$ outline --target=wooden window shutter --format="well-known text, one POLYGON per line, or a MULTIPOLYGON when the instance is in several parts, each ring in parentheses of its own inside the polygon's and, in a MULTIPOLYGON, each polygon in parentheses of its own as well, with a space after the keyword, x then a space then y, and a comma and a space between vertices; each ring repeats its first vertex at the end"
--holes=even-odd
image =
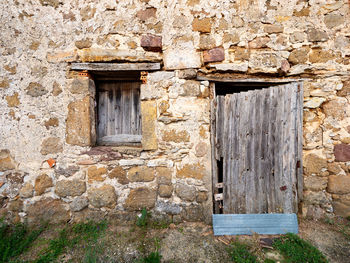
POLYGON ((97 133, 98 137, 97 141, 99 145, 111 145, 127 143, 141 143, 141 126, 140 103, 140 82, 136 81, 102 81, 98 83, 97 122, 97 133))

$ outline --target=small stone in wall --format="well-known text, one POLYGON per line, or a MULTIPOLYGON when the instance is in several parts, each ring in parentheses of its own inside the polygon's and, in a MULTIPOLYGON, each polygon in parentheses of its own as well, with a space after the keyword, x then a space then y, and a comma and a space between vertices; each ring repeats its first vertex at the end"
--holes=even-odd
POLYGON ((41 222, 49 222, 54 224, 61 223, 67 223, 70 219, 69 211, 67 210, 63 201, 50 198, 45 198, 47 199, 42 199, 34 203, 29 205, 27 209, 27 216, 29 224, 38 224, 41 222))
POLYGON ((175 191, 176 193, 182 200, 190 202, 194 201, 196 197, 196 191, 195 187, 179 183, 181 184, 177 184, 176 187, 175 191))
POLYGON ((306 190, 317 191, 321 191, 325 189, 326 189, 328 180, 327 179, 326 177, 310 176, 308 176, 304 178, 304 189, 306 190))
POLYGON ((173 129, 169 131, 164 131, 162 138, 164 141, 171 142, 179 143, 184 142, 189 142, 190 140, 190 136, 188 132, 184 130, 182 131, 177 131, 173 129))
POLYGON ((203 62, 206 63, 215 62, 219 62, 225 60, 225 56, 224 49, 221 47, 217 47, 219 48, 216 48, 204 51, 203 54, 203 62))
POLYGON ((52 178, 45 174, 41 174, 43 175, 39 175, 35 180, 35 184, 34 188, 35 192, 35 195, 41 195, 49 188, 53 186, 52 178))
POLYGON ((199 192, 198 192, 196 197, 196 201, 199 203, 205 202, 208 198, 208 193, 205 191, 201 191, 199 192))
POLYGON ((101 176, 104 175, 107 173, 107 169, 104 167, 97 168, 96 166, 91 166, 90 168, 89 166, 87 173, 88 171, 88 182, 91 183, 95 181, 104 181, 105 179, 106 178, 101 176))
POLYGON ((346 194, 350 193, 350 175, 333 175, 329 176, 328 188, 328 192, 335 194, 346 194))
POLYGON ((192 80, 187 80, 182 86, 182 92, 178 95, 185 96, 199 96, 200 92, 200 86, 199 82, 192 80))
POLYGON ((202 206, 202 205, 195 204, 191 204, 190 206, 183 207, 183 209, 181 213, 181 217, 183 221, 184 220, 191 222, 202 222, 205 220, 204 215, 204 209, 202 206))
POLYGON ((16 74, 17 72, 17 70, 16 65, 11 67, 10 65, 6 65, 5 64, 4 69, 10 73, 12 75, 16 74))
POLYGON ((283 33, 284 29, 284 27, 279 25, 265 25, 264 27, 264 31, 269 34, 279 33, 283 33))
POLYGON ((114 187, 110 185, 104 185, 104 186, 97 188, 90 188, 88 191, 88 198, 91 205, 97 208, 106 207, 110 208, 114 208, 117 202, 117 196, 116 196, 114 187))
POLYGON ((18 93, 16 92, 11 96, 6 96, 6 100, 8 105, 8 107, 18 107, 16 106, 20 105, 20 101, 18 97, 18 93))
POLYGON ((199 45, 199 49, 205 50, 206 49, 211 49, 215 47, 216 45, 215 39, 210 35, 208 34, 201 34, 200 37, 199 45))
POLYGON ((270 42, 270 38, 266 36, 267 37, 257 37, 248 43, 248 47, 251 49, 258 49, 267 47, 267 43, 270 42))
POLYGON ((326 100, 325 98, 319 97, 312 97, 309 99, 305 100, 304 105, 305 108, 309 108, 314 109, 320 107, 326 100))
POLYGON ((23 201, 19 199, 11 201, 10 201, 8 205, 8 207, 9 211, 18 212, 22 211, 23 209, 23 201))
POLYGON ((241 17, 237 16, 233 16, 232 19, 232 26, 235 28, 239 28, 244 26, 244 21, 241 17))
POLYGON ((327 118, 328 117, 332 117, 338 120, 343 120, 345 116, 346 112, 346 108, 348 103, 346 100, 340 100, 334 99, 336 100, 331 100, 327 102, 322 105, 323 110, 327 118))
POLYGON ((341 25, 344 24, 345 20, 344 16, 343 16, 339 14, 329 14, 324 17, 324 22, 327 28, 331 29, 333 28, 341 25))
POLYGON ((80 197, 76 197, 70 204, 70 207, 71 211, 76 212, 83 210, 84 208, 88 206, 89 201, 88 200, 85 196, 78 196, 80 197))
POLYGON ((38 97, 47 94, 48 92, 42 85, 36 82, 30 82, 30 83, 26 89, 26 93, 31 96, 34 97, 38 97))
POLYGON ((59 84, 55 81, 53 84, 52 94, 53 96, 57 96, 62 93, 62 90, 59 84))
POLYGON ((350 201, 348 200, 341 200, 337 201, 334 201, 332 205, 333 205, 334 211, 335 214, 339 216, 345 217, 349 217, 350 215, 350 201))
POLYGON ((149 209, 154 207, 156 200, 156 191, 153 189, 148 188, 144 187, 138 187, 140 188, 132 189, 130 192, 125 202, 124 207, 126 210, 131 211, 140 210, 144 208, 145 208, 149 209))
POLYGON ((309 47, 300 47, 302 48, 295 49, 291 52, 288 59, 290 63, 294 65, 298 64, 302 64, 307 62, 308 60, 308 56, 310 49, 309 47))
POLYGON ((145 21, 150 18, 155 17, 156 17, 156 13, 157 9, 153 7, 149 7, 151 8, 147 8, 143 10, 138 11, 136 16, 138 16, 136 17, 142 21, 145 21))
POLYGON ((43 155, 51 154, 55 154, 63 151, 63 146, 60 140, 60 138, 56 137, 49 137, 51 138, 44 139, 41 145, 41 149, 40 153, 43 155))
POLYGON ((174 215, 179 215, 182 210, 181 206, 177 204, 175 204, 168 202, 161 201, 157 201, 155 208, 156 211, 163 213, 174 215))
POLYGON ((227 43, 231 45, 238 44, 240 40, 240 36, 236 33, 234 34, 224 33, 223 38, 223 42, 224 44, 227 43))
MULTIPOLYGON (((94 7, 89 6, 91 5, 86 5, 86 6, 80 9, 80 13, 82 21, 85 21, 93 18, 96 12, 96 8, 94 7)), ((53 0, 55 1, 57 0, 53 0)))
POLYGON ((309 191, 305 191, 303 195, 303 202, 307 205, 325 205, 329 202, 327 198, 325 193, 323 191, 315 192, 309 191))
POLYGON ((6 89, 9 88, 9 79, 7 78, 2 78, 0 81, 0 88, 6 89))
POLYGON ((79 196, 83 194, 86 190, 86 186, 85 182, 80 180, 75 179, 73 180, 63 180, 59 181, 56 183, 55 192, 58 196, 62 197, 73 196, 79 196))
POLYGON ((33 196, 33 192, 34 188, 32 184, 28 182, 26 183, 25 183, 23 187, 21 189, 19 193, 20 197, 25 198, 29 198, 33 196))
POLYGON ((162 51, 162 37, 160 36, 156 36, 151 34, 147 34, 147 35, 142 36, 141 41, 141 46, 143 49, 147 51, 160 52, 162 51))
POLYGON ((135 166, 137 167, 132 167, 128 172, 128 178, 130 181, 131 182, 148 182, 153 181, 155 177, 154 172, 154 170, 155 169, 144 166, 135 166))
POLYGON ((168 198, 172 196, 173 186, 171 185, 159 185, 158 189, 158 193, 160 197, 168 198))
POLYGON ((170 106, 168 101, 163 100, 163 102, 162 100, 159 104, 159 110, 160 114, 162 114, 166 113, 170 106))
POLYGON ((16 168, 16 164, 12 158, 11 159, 10 151, 6 149, 2 149, 1 151, 0 149, 0 169, 1 173, 3 171, 11 170, 16 168))
POLYGON ((340 166, 336 163, 328 163, 328 167, 327 170, 328 170, 330 174, 335 174, 335 175, 340 173, 342 170, 340 166))
POLYGON ((321 42, 325 41, 329 39, 328 34, 324 31, 313 28, 312 28, 308 30, 307 33, 308 40, 311 42, 321 42))
POLYGON ((41 5, 46 6, 51 6, 55 8, 57 8, 59 5, 60 4, 60 0, 40 0, 41 5))
POLYGON ((158 167, 156 168, 157 178, 157 183, 160 184, 170 185, 171 184, 172 174, 172 169, 165 167, 158 167))
POLYGON ((185 70, 180 70, 178 71, 178 75, 177 75, 179 79, 195 79, 197 76, 197 70, 195 69, 183 69, 185 70))
POLYGON ((202 142, 200 142, 196 145, 195 150, 195 154, 197 157, 201 157, 205 156, 208 152, 208 148, 206 143, 202 142))
POLYGON ((185 164, 182 168, 177 170, 176 178, 191 178, 199 180, 202 180, 206 173, 205 170, 204 166, 202 164, 196 163, 198 164, 185 164))
POLYGON ((305 38, 305 36, 306 36, 304 32, 298 31, 294 32, 290 35, 290 41, 293 43, 297 43, 304 42, 305 38))
POLYGON ((211 31, 211 19, 209 18, 204 18, 202 19, 196 18, 195 17, 192 23, 192 27, 193 31, 197 31, 203 33, 210 33, 211 31))
MULTIPOLYGON (((341 90, 337 91, 337 96, 345 97, 350 95, 350 81, 349 79, 344 81, 343 82, 343 86, 341 90)), ((349 128, 349 132, 350 134, 350 130, 349 128)))
POLYGON ((44 126, 45 126, 48 131, 50 127, 57 127, 59 123, 59 122, 58 118, 54 117, 52 118, 48 119, 50 120, 45 121, 44 126))
POLYGON ((87 78, 77 78, 73 80, 70 86, 70 92, 73 94, 88 94, 89 92, 89 79, 87 78))
POLYGON ((108 175, 109 178, 112 179, 116 178, 118 182, 119 183, 123 185, 128 184, 129 182, 129 180, 126 175, 127 174, 125 170, 122 167, 118 166, 114 168, 108 175))
POLYGON ((90 48, 92 46, 92 42, 91 39, 86 38, 88 39, 83 39, 76 41, 75 42, 75 46, 79 49, 90 48))
POLYGON ((335 160, 337 162, 346 162, 350 161, 350 145, 344 144, 338 144, 334 146, 334 150, 335 160))
POLYGON ((300 10, 301 11, 294 10, 293 15, 297 17, 309 16, 310 12, 310 7, 308 6, 309 7, 305 7, 300 10))
POLYGON ((309 55, 309 61, 312 63, 325 63, 330 60, 334 59, 334 55, 329 51, 323 50, 319 48, 315 48, 317 49, 312 49, 311 53, 309 55))
POLYGON ((328 164, 327 165, 327 160, 318 156, 318 155, 311 153, 307 155, 306 155, 303 162, 304 170, 305 174, 310 175, 314 174, 318 174, 323 170, 321 169, 327 168, 328 164))

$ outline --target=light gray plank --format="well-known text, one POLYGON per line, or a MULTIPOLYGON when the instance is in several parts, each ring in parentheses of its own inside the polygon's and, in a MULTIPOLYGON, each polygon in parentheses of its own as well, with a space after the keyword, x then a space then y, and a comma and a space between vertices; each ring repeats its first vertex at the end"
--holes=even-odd
POLYGON ((251 235, 255 233, 260 234, 284 234, 288 232, 298 234, 298 223, 296 214, 227 214, 223 215, 217 214, 213 216, 213 228, 215 236, 222 235, 251 235))
POLYGON ((298 88, 297 95, 297 107, 298 111, 297 116, 297 156, 298 160, 297 167, 297 187, 298 199, 299 201, 303 200, 303 171, 302 154, 303 142, 302 144, 303 136, 303 85, 300 81, 297 85, 297 90, 298 88))
POLYGON ((98 94, 98 137, 102 137, 106 135, 107 135, 107 121, 108 101, 108 92, 106 91, 100 91, 98 94))
POLYGON ((142 138, 142 136, 140 135, 120 134, 116 135, 105 136, 100 138, 98 138, 98 143, 101 145, 112 145, 116 143, 140 143, 142 138))
POLYGON ((255 111, 256 107, 255 103, 256 99, 256 90, 252 90, 247 92, 247 104, 248 108, 246 113, 248 119, 247 123, 246 140, 246 174, 245 178, 246 198, 246 213, 256 213, 255 208, 256 202, 259 200, 256 200, 255 177, 255 169, 254 165, 256 156, 255 155, 255 138, 254 134, 256 118, 255 120, 255 111))
POLYGON ((146 70, 144 71, 155 70, 160 70, 160 67, 161 69, 160 63, 72 63, 71 65, 71 69, 74 70, 78 70, 99 71, 139 71, 146 70))
POLYGON ((232 203, 233 203, 231 190, 232 186, 231 162, 230 153, 232 145, 231 142, 232 138, 231 135, 232 115, 230 95, 227 95, 224 97, 219 96, 218 101, 218 113, 217 117, 220 124, 216 127, 220 130, 223 125, 223 131, 217 131, 217 141, 219 140, 218 136, 223 136, 221 142, 224 146, 221 153, 221 147, 217 147, 218 157, 223 156, 223 180, 224 184, 223 193, 224 198, 223 202, 224 210, 223 208, 225 214, 232 210, 232 203), (221 99, 224 98, 224 100, 221 99))

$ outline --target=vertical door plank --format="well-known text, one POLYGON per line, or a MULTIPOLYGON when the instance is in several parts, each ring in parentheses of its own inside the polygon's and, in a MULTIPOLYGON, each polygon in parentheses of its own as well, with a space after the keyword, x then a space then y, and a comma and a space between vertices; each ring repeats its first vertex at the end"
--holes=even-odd
POLYGON ((269 113, 270 119, 269 123, 268 132, 268 140, 269 150, 267 158, 268 158, 269 162, 268 179, 266 190, 268 194, 268 208, 267 212, 270 213, 276 212, 276 199, 275 190, 276 192, 275 183, 275 153, 277 150, 275 142, 275 138, 277 130, 276 127, 276 123, 277 105, 277 98, 276 93, 277 89, 273 87, 269 89, 269 106, 270 104, 269 113))
POLYGON ((247 110, 247 119, 248 117, 247 128, 246 139, 247 141, 246 146, 247 144, 246 150, 247 148, 246 155, 246 174, 245 178, 246 198, 246 213, 256 213, 255 208, 256 203, 257 203, 255 183, 255 169, 254 164, 257 157, 255 154, 255 127, 256 119, 255 113, 256 107, 255 103, 256 99, 256 91, 252 90, 247 92, 248 99, 247 100, 248 109, 247 110))
POLYGON ((231 103, 230 96, 224 97, 224 104, 222 104, 222 98, 223 97, 219 96, 217 108, 218 108, 218 113, 217 117, 219 122, 221 126, 217 126, 218 130, 217 131, 217 139, 218 144, 220 140, 225 146, 223 152, 221 152, 221 147, 222 146, 218 145, 217 150, 218 156, 219 158, 223 155, 224 162, 223 167, 224 172, 223 175, 224 186, 223 191, 224 198, 223 203, 224 207, 224 211, 231 211, 233 202, 231 192, 232 186, 232 176, 231 171, 232 173, 231 167, 232 161, 231 163, 230 153, 232 145, 231 138, 232 140, 231 132, 232 118, 231 103), (223 128, 223 131, 219 131, 223 128), (223 122, 222 120, 227 120, 223 122))
POLYGON ((291 191, 292 191, 291 187, 291 177, 290 179, 291 171, 291 167, 290 152, 292 147, 291 146, 291 136, 290 132, 291 128, 291 116, 290 112, 291 104, 291 94, 292 92, 290 88, 286 88, 286 86, 282 86, 283 92, 284 107, 283 108, 283 119, 282 134, 283 138, 282 145, 282 161, 283 165, 282 180, 282 184, 280 189, 283 195, 283 205, 284 203, 283 212, 286 213, 292 213, 292 207, 291 198, 292 200, 291 191))
POLYGON ((103 90, 99 92, 98 109, 98 136, 101 137, 106 136, 107 134, 107 120, 108 100, 108 92, 103 90))
POLYGON ((115 133, 113 134, 122 134, 122 128, 123 116, 122 109, 122 84, 120 83, 116 83, 115 88, 115 133))
POLYGON ((225 115, 224 111, 225 105, 225 97, 223 96, 218 96, 217 99, 217 108, 216 121, 217 119, 216 126, 216 146, 217 158, 219 161, 222 156, 223 158, 223 146, 224 148, 223 139, 223 130, 225 119, 225 115))
POLYGON ((297 186, 298 200, 302 200, 303 198, 303 173, 302 169, 303 169, 302 159, 303 141, 302 143, 303 136, 302 132, 303 128, 303 85, 300 81, 297 85, 297 110, 298 108, 297 117, 297 159, 298 163, 297 164, 297 186))

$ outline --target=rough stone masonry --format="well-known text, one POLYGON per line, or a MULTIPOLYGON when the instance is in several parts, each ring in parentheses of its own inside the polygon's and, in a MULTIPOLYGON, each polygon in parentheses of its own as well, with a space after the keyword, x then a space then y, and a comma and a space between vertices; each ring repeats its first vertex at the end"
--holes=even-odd
POLYGON ((98 1, 56 0, 8 0, 0 3, 0 204, 0 216, 15 221, 37 222, 41 219, 56 222, 76 221, 107 216, 125 221, 134 219, 134 213, 145 207, 154 214, 173 221, 210 221, 212 208, 210 121, 210 82, 197 80, 197 75, 208 76, 223 75, 238 79, 275 80, 302 79, 304 86, 303 160, 304 170, 304 195, 301 205, 301 215, 317 218, 329 213, 345 216, 350 216, 350 33, 349 2, 344 0, 221 0, 179 0, 169 1, 147 0, 98 1), (95 93, 93 81, 71 70, 71 62, 161 63, 161 70, 148 72, 147 83, 141 85, 142 144, 138 147, 95 147, 94 113, 95 93))

